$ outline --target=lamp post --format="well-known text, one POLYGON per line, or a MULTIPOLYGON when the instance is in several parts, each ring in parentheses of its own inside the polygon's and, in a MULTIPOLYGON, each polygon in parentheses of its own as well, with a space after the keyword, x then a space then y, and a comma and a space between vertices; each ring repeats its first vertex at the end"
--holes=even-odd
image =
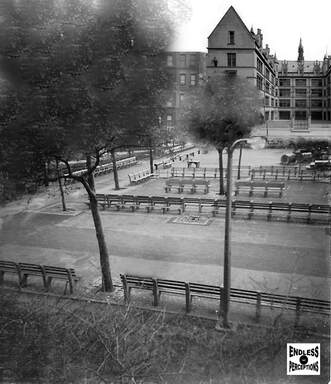
MULTIPOLYGON (((249 138, 236 140, 228 149, 227 170, 227 179, 226 202, 225 224, 224 245, 224 257, 223 280, 223 288, 221 289, 220 306, 220 314, 222 315, 224 328, 230 328, 229 318, 230 299, 231 277, 231 222, 232 200, 232 165, 233 153, 238 144, 246 143, 257 149, 258 148, 263 148, 266 142, 266 138, 258 137, 253 137, 249 138)), ((221 327, 218 324, 217 328, 221 327)))

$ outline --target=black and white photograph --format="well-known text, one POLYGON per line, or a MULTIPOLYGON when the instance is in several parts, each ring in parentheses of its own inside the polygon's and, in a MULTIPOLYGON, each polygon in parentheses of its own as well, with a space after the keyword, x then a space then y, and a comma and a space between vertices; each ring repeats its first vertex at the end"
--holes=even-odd
POLYGON ((0 0, 0 383, 9 384, 331 384, 330 374, 331 126, 331 2, 327 0, 304 1, 218 0, 0 0))

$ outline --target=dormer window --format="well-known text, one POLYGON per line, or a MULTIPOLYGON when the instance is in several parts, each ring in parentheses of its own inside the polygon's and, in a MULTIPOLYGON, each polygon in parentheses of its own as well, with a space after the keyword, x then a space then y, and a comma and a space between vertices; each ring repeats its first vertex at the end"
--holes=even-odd
POLYGON ((230 45, 234 45, 235 43, 235 31, 229 31, 228 34, 228 44, 230 45))

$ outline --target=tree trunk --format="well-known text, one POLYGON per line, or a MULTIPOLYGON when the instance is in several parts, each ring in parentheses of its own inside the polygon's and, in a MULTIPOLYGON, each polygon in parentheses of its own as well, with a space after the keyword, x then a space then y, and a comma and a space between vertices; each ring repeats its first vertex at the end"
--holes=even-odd
POLYGON ((49 186, 48 171, 49 167, 49 163, 48 161, 44 163, 44 184, 47 188, 49 186))
POLYGON ((61 176, 59 168, 59 164, 57 160, 56 162, 57 178, 58 178, 59 188, 61 197, 62 207, 63 211, 66 211, 66 206, 64 194, 62 182, 61 176))
POLYGON ((149 152, 150 168, 150 172, 152 173, 154 172, 153 151, 152 144, 152 140, 150 137, 149 144, 149 152))
POLYGON ((239 159, 238 166, 238 171, 237 178, 239 181, 241 174, 240 176, 241 167, 242 151, 242 145, 240 145, 239 159))
MULTIPOLYGON (((102 277, 102 287, 104 291, 109 292, 113 291, 114 287, 113 286, 110 267, 109 260, 109 256, 107 246, 104 235, 102 223, 98 207, 95 190, 94 176, 92 172, 88 177, 87 184, 83 184, 88 194, 89 198, 92 215, 99 249, 101 271, 102 277)), ((87 169, 90 170, 91 166, 91 157, 87 155, 87 169)))
POLYGON ((98 243, 99 248, 100 260, 101 271, 102 277, 102 287, 104 291, 109 292, 113 291, 113 286, 110 268, 109 260, 109 256, 107 246, 104 235, 103 228, 96 198, 95 193, 91 193, 93 194, 89 194, 89 198, 92 215, 95 227, 96 235, 98 243))
POLYGON ((220 175, 219 184, 219 193, 220 195, 224 195, 224 185, 223 168, 223 157, 222 159, 223 152, 223 148, 221 147, 217 148, 217 149, 219 156, 219 171, 220 175))
POLYGON ((120 189, 118 175, 117 167, 116 162, 115 150, 113 148, 111 151, 111 156, 113 167, 114 180, 115 186, 115 190, 119 190, 120 189))

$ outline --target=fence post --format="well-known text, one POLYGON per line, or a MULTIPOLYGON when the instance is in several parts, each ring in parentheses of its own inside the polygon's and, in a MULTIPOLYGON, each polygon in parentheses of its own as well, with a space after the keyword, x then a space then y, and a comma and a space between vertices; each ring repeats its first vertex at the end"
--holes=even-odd
POLYGON ((267 216, 267 220, 270 221, 272 217, 272 213, 273 203, 271 200, 269 203, 269 207, 267 216))
POLYGON ((189 283, 185 283, 185 290, 186 306, 186 311, 188 314, 191 310, 191 298, 190 285, 189 283))
POLYGON ((181 199, 182 212, 184 213, 185 211, 185 199, 183 196, 181 199))
POLYGON ((159 291, 157 281, 156 279, 153 279, 153 306, 158 306, 159 302, 159 291))
POLYGON ((295 322, 295 326, 296 328, 299 324, 300 316, 301 304, 301 300, 302 299, 298 298, 296 300, 296 307, 295 322))
POLYGON ((290 201, 288 204, 288 209, 287 222, 289 222, 291 218, 292 204, 290 201))
POLYGON ((277 167, 275 174, 275 180, 279 179, 278 178, 278 169, 277 167))
POLYGON ((130 299, 130 290, 128 286, 127 279, 126 275, 122 275, 121 277, 122 277, 123 288, 124 294, 124 300, 126 304, 129 303, 130 299))
POLYGON ((248 215, 248 218, 251 219, 252 215, 253 217, 254 211, 254 202, 252 199, 250 202, 250 211, 248 215))
POLYGON ((259 322, 261 317, 261 293, 258 292, 257 294, 256 311, 256 322, 259 322))
POLYGON ((308 207, 308 212, 307 223, 310 223, 311 221, 311 216, 312 204, 309 204, 308 207))

